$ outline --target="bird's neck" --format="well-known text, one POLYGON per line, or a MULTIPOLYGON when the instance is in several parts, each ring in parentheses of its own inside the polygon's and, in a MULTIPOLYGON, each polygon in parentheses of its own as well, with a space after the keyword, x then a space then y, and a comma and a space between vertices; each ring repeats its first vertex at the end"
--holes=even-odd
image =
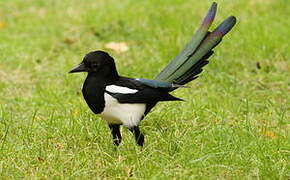
POLYGON ((96 76, 93 74, 88 74, 88 75, 84 83, 82 90, 83 96, 86 102, 92 111, 96 114, 98 114, 102 112, 104 108, 105 101, 104 100, 104 94, 106 85, 107 85, 113 82, 112 81, 111 79, 105 79, 102 77, 96 76))
POLYGON ((116 72, 116 74, 112 72, 109 74, 101 72, 95 73, 93 72, 89 72, 87 76, 86 81, 91 83, 92 84, 104 85, 105 86, 109 84, 113 84, 115 82, 119 79, 119 76, 116 72))

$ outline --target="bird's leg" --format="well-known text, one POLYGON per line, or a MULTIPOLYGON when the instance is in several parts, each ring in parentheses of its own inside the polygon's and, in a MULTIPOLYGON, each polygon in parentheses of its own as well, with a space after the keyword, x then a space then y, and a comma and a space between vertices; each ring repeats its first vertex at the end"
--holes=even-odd
POLYGON ((138 126, 133 126, 135 127, 130 127, 129 130, 134 134, 136 142, 139 146, 143 147, 144 141, 144 136, 140 131, 140 130, 138 126))
POLYGON ((109 124, 109 127, 111 131, 113 137, 113 141, 116 146, 118 146, 121 142, 122 137, 121 136, 120 129, 120 125, 113 124, 109 124))

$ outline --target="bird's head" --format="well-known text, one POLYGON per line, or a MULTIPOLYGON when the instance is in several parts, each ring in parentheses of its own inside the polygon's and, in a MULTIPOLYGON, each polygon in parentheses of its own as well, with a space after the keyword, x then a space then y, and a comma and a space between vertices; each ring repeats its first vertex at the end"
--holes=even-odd
POLYGON ((115 66, 114 59, 107 53, 103 51, 97 50, 99 51, 94 51, 90 52, 84 57, 82 62, 77 66, 70 71, 69 73, 84 72, 88 72, 88 73, 93 75, 105 77, 110 76, 117 76, 118 78, 118 74, 115 66))

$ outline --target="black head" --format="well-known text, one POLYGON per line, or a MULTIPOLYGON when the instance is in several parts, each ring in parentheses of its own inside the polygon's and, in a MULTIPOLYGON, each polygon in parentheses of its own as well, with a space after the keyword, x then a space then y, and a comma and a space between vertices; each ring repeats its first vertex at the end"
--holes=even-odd
POLYGON ((88 72, 90 76, 91 75, 106 77, 118 77, 118 74, 115 66, 114 59, 107 53, 103 51, 97 50, 99 51, 94 51, 90 52, 86 55, 81 63, 76 67, 72 69, 69 73, 84 72, 88 72))

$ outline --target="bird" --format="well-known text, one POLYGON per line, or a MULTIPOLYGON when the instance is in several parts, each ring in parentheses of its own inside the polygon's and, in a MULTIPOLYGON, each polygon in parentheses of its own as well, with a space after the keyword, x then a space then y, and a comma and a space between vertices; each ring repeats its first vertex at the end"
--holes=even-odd
POLYGON ((233 27, 236 23, 236 17, 230 16, 212 31, 208 31, 215 17, 217 9, 217 3, 213 2, 200 26, 192 38, 182 51, 153 79, 131 78, 119 75, 113 58, 107 52, 100 50, 92 51, 85 55, 81 63, 72 69, 69 73, 88 72, 82 88, 82 94, 87 104, 93 113, 99 116, 107 122, 113 139, 113 143, 117 146, 121 143, 122 137, 120 131, 121 125, 129 129, 133 134, 137 145, 144 146, 144 136, 139 127, 140 123, 158 102, 167 101, 183 101, 183 99, 174 96, 169 93, 179 88, 184 88, 186 84, 197 78, 199 74, 203 71, 203 67, 209 62, 208 59, 213 53, 213 49, 220 43, 222 39, 233 27))

